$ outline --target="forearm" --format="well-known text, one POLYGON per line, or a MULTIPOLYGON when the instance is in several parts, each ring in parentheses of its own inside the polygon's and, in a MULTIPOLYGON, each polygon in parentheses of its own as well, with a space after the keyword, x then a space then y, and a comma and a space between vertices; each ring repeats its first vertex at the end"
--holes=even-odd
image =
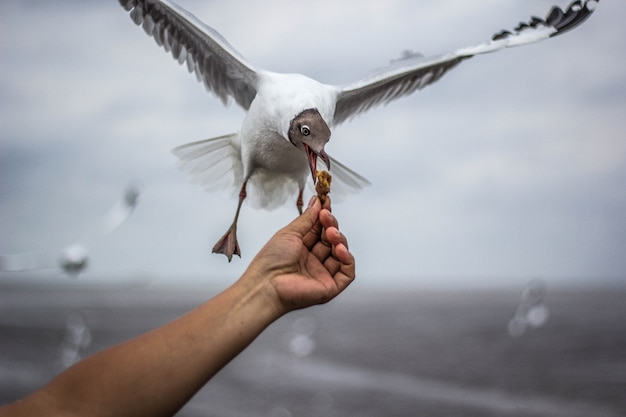
MULTIPOLYGON (((337 228, 337 221, 328 210, 323 210, 318 198, 313 198, 306 212, 275 234, 250 264, 243 276, 231 287, 179 319, 137 338, 101 352, 71 367, 43 388, 23 400, 0 409, 0 416, 141 416, 172 416, 211 378, 260 334, 269 324, 288 311, 326 302, 338 295, 355 279, 354 258, 348 249, 346 239, 337 228)), ((330 199, 326 200, 325 206, 330 209, 330 199)))
POLYGON ((282 314, 271 298, 272 293, 263 282, 254 287, 254 281, 241 279, 228 289, 177 320, 146 334, 96 354, 70 368, 41 390, 12 407, 16 415, 35 415, 146 416, 171 416, 225 365, 245 348, 272 322, 282 314))

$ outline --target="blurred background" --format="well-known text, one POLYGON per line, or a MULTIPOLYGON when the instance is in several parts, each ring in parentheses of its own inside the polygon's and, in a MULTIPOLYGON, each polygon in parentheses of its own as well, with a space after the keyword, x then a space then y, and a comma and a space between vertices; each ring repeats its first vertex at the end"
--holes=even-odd
MULTIPOLYGON (((576 415, 563 401, 577 397, 597 415, 611 415, 624 404, 626 388, 626 343, 619 334, 626 266, 626 29, 622 23, 626 3, 604 1, 589 20, 574 31, 548 41, 472 58, 421 92, 373 110, 335 128, 326 151, 373 183, 356 195, 333 196, 333 209, 358 261, 356 282, 335 306, 324 306, 298 326, 298 314, 270 329, 291 342, 277 346, 262 338, 247 357, 320 358, 337 366, 342 350, 365 349, 340 375, 355 375, 354 401, 344 403, 316 386, 327 381, 312 378, 318 397, 302 400, 313 408, 297 412, 292 403, 307 390, 288 396, 284 406, 267 407, 267 415, 330 415, 346 409, 368 415, 356 405, 364 392, 374 392, 380 408, 371 415, 405 415, 417 404, 430 403, 440 415, 457 410, 436 393, 451 392, 465 414, 524 415, 519 408, 503 410, 516 392, 530 415, 576 415), (537 378, 558 355, 569 369, 585 357, 592 364, 574 375, 537 378), (399 365, 441 351, 443 345, 451 350, 430 369, 399 365), (393 340, 395 363, 383 359, 392 347, 376 345, 375 340, 393 340), (559 335, 574 353, 570 357, 554 348, 559 335), (349 327, 355 339, 331 345, 349 327), (480 389, 465 389, 475 385, 500 390, 494 399, 480 389), (417 335, 429 347, 418 348, 406 334, 417 335), (382 386, 409 386, 389 396, 382 386), (342 327, 329 329, 321 323, 343 321, 342 327), (373 310, 380 312, 378 325, 371 328, 373 310), (493 373, 508 363, 514 371, 493 373), (569 389, 574 378, 586 384, 569 389)), ((4 401, 29 391, 78 357, 162 323, 233 282, 268 238, 297 214, 293 203, 269 212, 244 205, 238 231, 243 256, 231 262, 209 251, 232 221, 237 201, 227 192, 206 193, 177 170, 171 149, 185 143, 238 131, 244 112, 234 104, 225 107, 134 24, 117 2, 39 1, 1 1, 0 7, 0 254, 47 253, 56 259, 67 246, 93 234, 130 183, 141 191, 135 209, 122 225, 89 247, 89 263, 73 281, 62 268, 0 273, 3 341, 3 386, 20 387, 4 401), (125 329, 116 318, 122 315, 138 320, 125 329), (180 298, 163 295, 161 288, 178 289, 180 298), (144 308, 131 309, 128 293, 144 308), (28 358, 23 347, 39 346, 28 358)), ((555 0, 458 2, 359 1, 305 3, 295 0, 222 2, 180 1, 181 5, 218 31, 250 61, 267 70, 302 73, 331 85, 354 81, 409 50, 429 55, 479 43, 533 15, 546 16, 555 0)), ((250 401, 274 402, 271 394, 255 393, 250 401)), ((285 374, 311 375, 301 368, 284 368, 285 374)), ((223 415, 251 415, 225 406, 223 415)))
MULTIPOLYGON (((536 275, 563 284, 618 282, 626 269, 623 251, 626 240, 626 150, 624 110, 626 105, 626 28, 619 22, 626 6, 621 2, 604 2, 584 25, 565 35, 540 43, 477 57, 460 65, 436 84, 412 96, 375 109, 335 129, 327 152, 372 181, 372 186, 355 195, 337 199, 334 207, 359 261, 359 285, 520 285, 536 275)), ((211 255, 209 250, 230 224, 237 202, 227 193, 205 193, 176 169, 171 149, 180 144, 238 131, 244 113, 235 105, 225 107, 134 24, 117 2, 62 2, 4 1, 1 5, 2 110, 0 156, 0 253, 17 253, 62 247, 84 233, 103 215, 128 182, 139 181, 143 191, 136 214, 93 254, 93 261, 84 279, 126 280, 132 277, 161 282, 227 282, 235 278, 269 236, 297 214, 291 203, 270 213, 243 206, 239 235, 244 258, 228 264, 222 256, 211 255)), ((297 1, 273 1, 261 8, 253 2, 213 2, 185 1, 181 4, 222 33, 245 56, 260 67, 283 72, 300 72, 327 83, 342 84, 359 78, 408 50, 430 55, 489 40, 492 34, 535 15, 544 16, 554 1, 472 2, 341 2, 330 7, 300 8, 297 1)))

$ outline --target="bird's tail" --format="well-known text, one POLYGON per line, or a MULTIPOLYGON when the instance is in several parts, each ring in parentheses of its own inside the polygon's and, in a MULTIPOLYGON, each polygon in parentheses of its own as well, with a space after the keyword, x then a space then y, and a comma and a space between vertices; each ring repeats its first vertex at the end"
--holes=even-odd
POLYGON ((188 177, 191 182, 200 186, 207 190, 230 189, 241 187, 243 180, 243 166, 241 160, 238 133, 229 134, 186 144, 174 148, 172 152, 178 159, 177 165, 188 177))
MULTIPOLYGON (((237 196, 243 182, 243 165, 241 160, 240 145, 238 133, 226 135, 186 144, 174 148, 172 152, 178 159, 177 166, 186 174, 192 183, 199 185, 208 191, 228 190, 229 194, 237 196)), ((260 168, 256 168, 254 175, 249 179, 248 188, 248 197, 246 201, 254 207, 272 209, 284 203, 287 199, 296 195, 298 188, 296 181, 283 175, 260 168)), ((337 197, 357 191, 370 184, 365 178, 331 157, 331 173, 334 179, 333 197, 337 197)))

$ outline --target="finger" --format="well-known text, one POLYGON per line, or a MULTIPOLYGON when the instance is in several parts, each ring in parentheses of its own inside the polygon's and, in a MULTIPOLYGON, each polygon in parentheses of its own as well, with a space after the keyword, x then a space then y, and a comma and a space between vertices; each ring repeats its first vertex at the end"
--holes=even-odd
POLYGON ((319 244, 315 244, 310 248, 312 253, 323 263, 332 255, 332 246, 337 244, 342 243, 347 247, 347 239, 338 230, 338 222, 334 215, 329 211, 329 207, 325 203, 319 214, 319 219, 322 227, 323 227, 319 244), (330 230, 331 237, 328 236, 330 230))
POLYGON ((310 250, 319 242, 320 242, 323 231, 322 226, 318 221, 308 231, 302 238, 302 242, 305 247, 310 250))
POLYGON ((350 252, 346 246, 342 244, 333 247, 333 256, 328 258, 324 264, 326 269, 327 269, 337 284, 340 291, 349 285, 355 278, 355 262, 354 257, 350 252))
POLYGON ((320 213, 320 222, 323 228, 322 231, 321 240, 324 242, 328 242, 326 235, 327 229, 332 227, 336 228, 338 227, 338 223, 336 219, 331 212, 326 209, 322 209, 320 213))
POLYGON ((331 200, 330 196, 327 195, 324 202, 323 206, 322 206, 323 208, 329 210, 327 211, 332 211, 331 204, 331 200))
POLYGON ((338 228, 338 222, 334 215, 327 209, 323 208, 319 214, 319 218, 321 223, 324 228, 334 227, 338 228))
POLYGON ((335 227, 330 227, 324 230, 324 241, 331 245, 331 246, 335 246, 339 244, 343 244, 344 246, 348 247, 347 238, 335 227))
POLYGON ((334 247, 333 256, 345 266, 354 265, 354 257, 345 244, 341 243, 334 247))
MULTIPOLYGON (((310 248, 311 253, 321 261, 322 265, 332 254, 332 245, 327 239, 322 237, 323 238, 318 238, 317 242, 310 248)), ((322 236, 326 233, 323 229, 322 231, 322 236)))
POLYGON ((327 238, 323 238, 320 242, 314 245, 311 249, 312 254, 319 259, 322 264, 327 268, 331 275, 335 274, 339 269, 342 262, 346 260, 350 261, 349 257, 347 258, 338 259, 335 254, 336 248, 340 245, 348 251, 348 243, 346 238, 336 227, 332 227, 324 230, 324 233, 327 238))
POLYGON ((338 229, 338 223, 335 217, 330 213, 323 209, 320 215, 320 221, 323 227, 321 239, 323 243, 325 243, 330 246, 333 246, 341 243, 348 247, 348 243, 346 237, 338 229))
POLYGON ((316 197, 303 213, 295 219, 284 228, 285 231, 296 233, 301 237, 305 245, 310 248, 320 236, 319 217, 319 213, 321 209, 321 203, 316 197))

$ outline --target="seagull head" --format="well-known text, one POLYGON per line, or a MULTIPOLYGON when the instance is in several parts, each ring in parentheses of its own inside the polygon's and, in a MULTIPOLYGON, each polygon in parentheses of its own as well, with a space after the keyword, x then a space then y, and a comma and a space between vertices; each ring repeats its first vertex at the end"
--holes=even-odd
POLYGON ((314 182, 317 168, 317 158, 319 157, 326 165, 330 170, 330 160, 324 149, 325 144, 329 141, 331 135, 331 131, 317 109, 310 108, 302 111, 291 120, 288 132, 289 141, 297 147, 305 151, 314 182))

